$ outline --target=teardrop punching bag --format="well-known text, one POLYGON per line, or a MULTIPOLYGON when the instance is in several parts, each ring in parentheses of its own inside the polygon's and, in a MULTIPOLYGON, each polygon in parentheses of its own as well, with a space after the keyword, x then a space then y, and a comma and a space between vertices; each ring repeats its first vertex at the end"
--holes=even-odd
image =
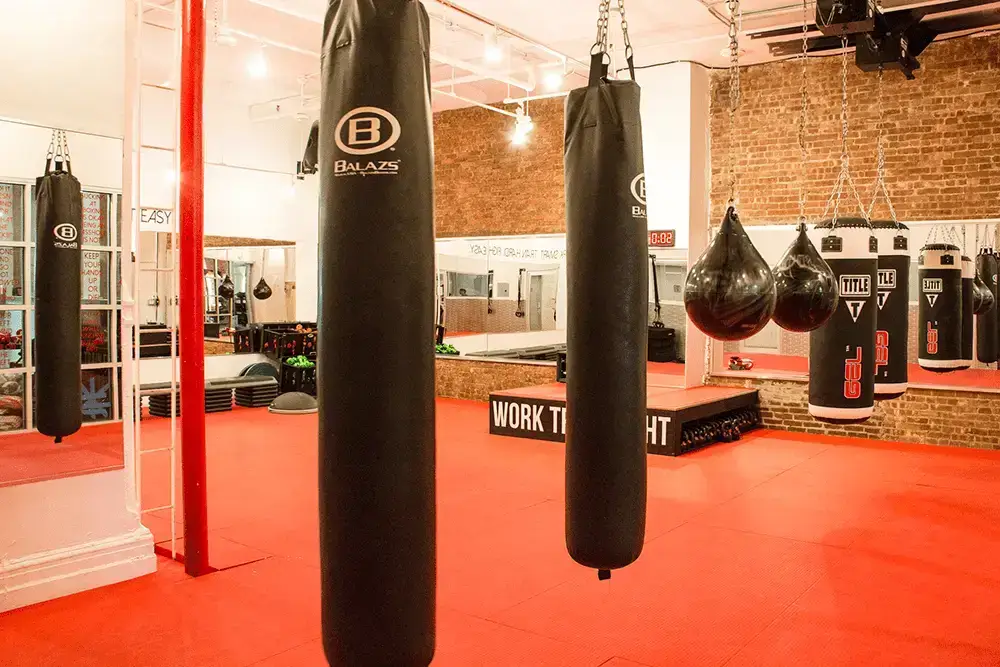
POLYGON ((428 14, 416 0, 331 0, 324 23, 320 125, 320 323, 318 334, 319 479, 322 633, 327 661, 337 667, 426 667, 433 659, 435 639, 435 435, 433 331, 434 318, 433 150, 431 128, 428 14))
POLYGON ((935 372, 949 372, 962 367, 962 275, 961 252, 957 245, 946 243, 931 243, 922 247, 919 259, 919 301, 918 334, 919 338, 918 361, 921 368, 935 372))
POLYGON ((272 296, 272 290, 262 276, 252 292, 255 298, 259 300, 266 300, 272 296))
POLYGON ((809 238, 804 224, 800 224, 796 238, 772 271, 775 280, 776 304, 773 315, 774 322, 784 329, 796 332, 807 332, 817 328, 826 322, 836 309, 838 300, 837 282, 832 270, 819 253, 809 238))
POLYGON ((978 316, 991 310, 994 305, 993 295, 986 286, 981 279, 977 268, 973 283, 974 287, 974 315, 978 316))
POLYGON ((711 338, 726 341, 744 340, 760 332, 770 320, 775 309, 776 297, 774 278, 770 269, 747 235, 734 208, 729 206, 720 228, 705 251, 691 268, 686 279, 684 297, 685 308, 691 322, 701 331, 711 338))
POLYGON ((45 175, 36 179, 37 250, 35 273, 36 296, 35 317, 35 349, 36 427, 40 433, 56 438, 56 442, 80 429, 82 421, 81 392, 81 264, 82 198, 80 182, 73 176, 67 160, 65 170, 52 171, 47 161, 45 175))
POLYGON ((877 311, 877 294, 878 244, 866 220, 858 218, 839 219, 836 228, 832 228, 832 221, 826 221, 815 226, 821 254, 830 266, 838 280, 839 301, 837 310, 827 323, 810 333, 809 366, 809 413, 818 420, 836 423, 854 423, 866 421, 872 414, 874 406, 875 342, 877 311))
POLYGON ((975 286, 974 282, 975 271, 972 259, 964 255, 961 257, 962 267, 962 338, 961 351, 962 365, 957 368, 961 370, 971 368, 973 361, 974 325, 973 321, 975 286))
POLYGON ((567 378, 566 453, 566 544, 571 557, 580 564, 598 569, 601 577, 638 559, 644 542, 646 507, 646 382, 648 273, 647 268, 648 238, 644 200, 642 141, 640 119, 640 87, 632 80, 607 80, 600 52, 592 58, 589 86, 570 91, 565 108, 565 146, 564 157, 567 228, 567 367, 573 369, 567 378))
POLYGON ((889 221, 872 221, 871 226, 878 243, 877 318, 875 357, 875 390, 876 400, 890 400, 903 394, 908 386, 909 274, 910 268, 909 239, 909 229, 904 225, 889 221))
POLYGON ((235 294, 235 285, 228 274, 218 289, 218 295, 223 299, 228 300, 233 298, 235 294))
POLYGON ((998 319, 996 311, 1000 310, 996 305, 998 290, 997 280, 998 266, 997 258, 990 249, 983 249, 977 257, 977 273, 988 293, 993 299, 994 307, 984 312, 976 319, 976 336, 977 360, 982 363, 995 363, 998 359, 998 349, 1000 345, 998 338, 998 319))

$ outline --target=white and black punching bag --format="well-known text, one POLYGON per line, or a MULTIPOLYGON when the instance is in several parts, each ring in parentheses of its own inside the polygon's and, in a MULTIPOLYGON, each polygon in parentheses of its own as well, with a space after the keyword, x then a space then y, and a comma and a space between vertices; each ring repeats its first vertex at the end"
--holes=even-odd
POLYGON ((961 259, 962 263, 962 342, 961 346, 962 358, 962 365, 957 368, 961 370, 970 368, 973 364, 974 348, 974 307, 976 287, 975 282, 975 270, 974 265, 970 257, 963 255, 961 259))
POLYGON ((337 667, 426 667, 433 659, 435 643, 435 499, 434 290, 433 149, 431 127, 429 18, 422 4, 414 0, 331 0, 323 34, 320 127, 320 315, 318 331, 319 489, 322 637, 328 663, 337 667))
POLYGON ((859 218, 845 218, 838 221, 834 229, 830 220, 818 224, 815 229, 821 254, 837 277, 840 297, 836 311, 824 325, 810 333, 809 368, 809 413, 818 420, 836 423, 855 423, 867 420, 873 414, 875 391, 875 338, 877 314, 877 296, 878 244, 867 221, 859 218))
POLYGON ((979 254, 976 261, 978 276, 982 282, 984 287, 993 298, 994 306, 978 315, 976 319, 976 346, 977 360, 982 363, 993 363, 997 361, 1000 350, 1000 328, 997 314, 1000 308, 996 307, 998 294, 998 284, 997 280, 998 266, 997 258, 991 249, 985 248, 979 254))
POLYGON ((901 396, 908 387, 909 272, 910 268, 909 241, 909 228, 903 224, 890 221, 872 221, 871 226, 878 242, 877 321, 875 349, 875 400, 889 400, 901 396))
POLYGON ((589 86, 571 91, 566 101, 564 158, 567 228, 567 367, 572 370, 567 379, 566 476, 566 544, 571 557, 580 564, 597 569, 601 578, 637 559, 644 543, 646 508, 646 373, 648 300, 648 233, 644 208, 637 204, 635 184, 643 177, 643 162, 639 86, 632 80, 607 80, 600 53, 592 58, 589 86))
POLYGON ((918 259, 919 301, 918 334, 918 362, 921 368, 935 372, 950 372, 962 367, 962 272, 961 251, 958 246, 947 243, 929 243, 922 248, 918 259))
POLYGON ((72 174, 68 159, 64 164, 57 161, 55 170, 51 170, 51 162, 47 161, 45 175, 36 179, 36 237, 37 241, 35 275, 35 353, 36 427, 40 433, 55 438, 56 442, 78 431, 82 423, 81 386, 81 264, 82 196, 80 183, 72 174))

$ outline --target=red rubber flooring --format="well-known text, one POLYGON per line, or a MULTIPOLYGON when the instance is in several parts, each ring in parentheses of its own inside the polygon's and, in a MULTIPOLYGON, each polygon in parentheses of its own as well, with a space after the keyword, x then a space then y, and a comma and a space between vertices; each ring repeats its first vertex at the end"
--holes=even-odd
POLYGON ((0 435, 0 487, 42 481, 116 469, 123 467, 123 431, 121 423, 86 425, 76 433, 63 439, 61 443, 55 444, 53 439, 36 432, 0 435))
MULTIPOLYGON (((603 582, 568 558, 563 543, 563 445, 489 436, 484 404, 443 400, 438 402, 439 528, 438 667, 609 667, 996 666, 1000 660, 1000 453, 904 445, 761 432, 738 443, 715 446, 679 459, 650 456, 648 541, 640 561, 603 582)), ((209 416, 209 492, 213 534, 258 551, 264 560, 190 580, 176 564, 162 559, 158 574, 0 616, 0 663, 5 667, 307 667, 324 665, 319 638, 315 417, 280 417, 257 409, 209 416)))

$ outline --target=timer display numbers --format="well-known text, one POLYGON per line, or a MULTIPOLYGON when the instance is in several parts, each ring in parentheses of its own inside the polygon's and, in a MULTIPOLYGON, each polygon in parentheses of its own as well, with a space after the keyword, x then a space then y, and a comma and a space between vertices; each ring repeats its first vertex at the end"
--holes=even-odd
POLYGON ((648 245, 651 247, 663 247, 670 248, 675 247, 675 230, 667 230, 649 231, 649 232, 649 241, 648 245))

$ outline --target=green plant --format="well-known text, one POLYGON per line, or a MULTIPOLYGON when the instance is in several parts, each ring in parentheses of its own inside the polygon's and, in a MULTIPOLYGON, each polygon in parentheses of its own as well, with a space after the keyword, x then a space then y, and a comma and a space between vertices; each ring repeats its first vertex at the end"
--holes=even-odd
POLYGON ((436 344, 436 354, 453 355, 458 355, 461 353, 453 345, 449 344, 436 344))
POLYGON ((296 356, 290 357, 284 361, 287 365, 298 368, 313 368, 316 364, 303 355, 296 356))

